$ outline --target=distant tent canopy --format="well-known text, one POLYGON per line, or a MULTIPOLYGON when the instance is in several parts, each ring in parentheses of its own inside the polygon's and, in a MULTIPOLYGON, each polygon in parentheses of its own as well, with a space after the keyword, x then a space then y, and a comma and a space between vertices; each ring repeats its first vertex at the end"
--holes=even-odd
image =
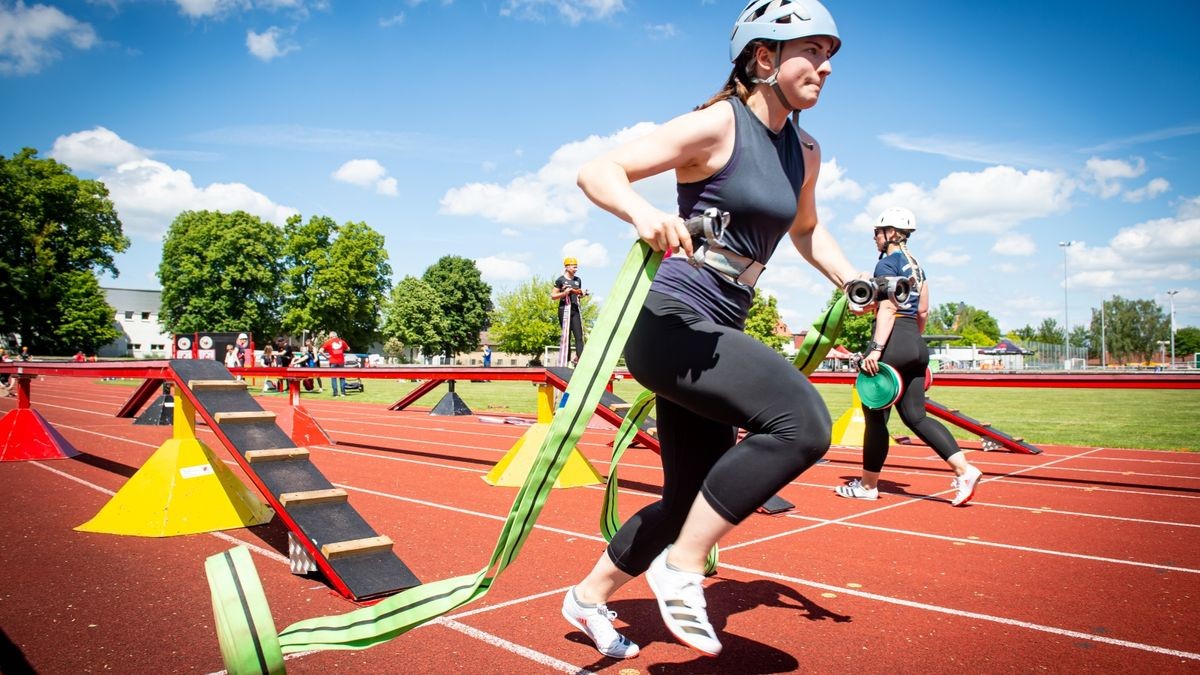
POLYGON ((1019 346, 1007 338, 1003 338, 993 347, 979 350, 979 353, 987 355, 1030 355, 1034 353, 1019 346))

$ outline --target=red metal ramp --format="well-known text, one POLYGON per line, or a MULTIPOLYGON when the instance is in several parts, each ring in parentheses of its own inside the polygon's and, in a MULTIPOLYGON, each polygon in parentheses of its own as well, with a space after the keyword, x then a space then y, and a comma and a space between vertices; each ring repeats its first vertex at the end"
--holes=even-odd
POLYGON ((926 411, 933 415, 984 438, 993 440, 1001 446, 1011 451, 1026 454, 1042 454, 1041 449, 1024 441, 1022 437, 1014 437, 1002 431, 993 428, 989 422, 981 422, 963 414, 957 409, 950 408, 930 399, 926 399, 926 411))
POLYGON ((391 540, 375 531, 349 503, 346 493, 332 484, 309 459, 307 449, 297 447, 275 421, 273 412, 264 411, 248 392, 244 382, 236 381, 223 364, 208 360, 173 360, 168 364, 178 379, 177 396, 186 396, 256 486, 329 582, 344 596, 357 600, 387 595, 421 583, 393 551, 391 540))

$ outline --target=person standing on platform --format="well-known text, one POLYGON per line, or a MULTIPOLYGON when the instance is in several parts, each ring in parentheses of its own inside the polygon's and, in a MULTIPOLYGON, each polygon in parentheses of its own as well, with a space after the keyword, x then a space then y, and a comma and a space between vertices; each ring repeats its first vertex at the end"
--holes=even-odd
MULTIPOLYGON (((345 368, 345 354, 350 348, 347 342, 339 337, 336 332, 331 331, 328 338, 321 347, 321 351, 327 354, 330 368, 345 368)), ((345 386, 346 381, 344 377, 331 377, 332 397, 342 396, 346 395, 345 386)))
POLYGON ((487 368, 491 367, 492 355, 492 351, 489 345, 485 345, 483 352, 483 367, 487 368))
MULTIPOLYGON (((582 580, 565 593, 561 614, 588 637, 602 654, 616 659, 637 656, 640 647, 615 630, 606 602, 625 584, 644 573, 667 629, 678 640, 706 656, 718 656, 723 646, 708 616, 703 582, 707 556, 724 536, 826 454, 833 424, 823 398, 805 376, 768 346, 743 332, 759 274, 786 235, 799 254, 838 288, 860 277, 818 215, 815 196, 822 156, 815 139, 789 117, 817 105, 841 42, 831 14, 816 0, 753 0, 740 12, 728 45, 732 69, 722 89, 704 104, 583 165, 576 182, 594 204, 634 226, 639 237, 655 251, 679 251, 662 261, 624 349, 627 368, 640 385, 657 394, 656 416, 663 474, 661 498, 628 518, 582 580), (695 251, 685 221, 710 208, 730 214, 722 245, 708 250, 695 268, 689 261, 695 251), (634 182, 672 170, 677 190, 677 211, 663 212, 632 187, 634 182), (749 432, 739 441, 738 428, 749 432)), ((738 663, 700 667, 707 671, 737 671, 738 663)))
POLYGON ((554 290, 550 297, 559 301, 558 319, 560 327, 563 323, 565 311, 570 311, 570 320, 569 331, 574 343, 574 358, 570 361, 573 365, 577 364, 584 345, 582 322, 579 299, 589 294, 587 290, 582 288, 582 280, 577 276, 578 263, 576 258, 568 257, 563 260, 564 268, 564 273, 554 281, 554 290))
MULTIPOLYGON (((892 366, 900 376, 902 393, 895 406, 903 423, 952 467, 957 476, 951 483, 956 493, 950 504, 961 507, 972 499, 982 472, 968 462, 965 455, 944 425, 926 414, 925 391, 929 354, 926 342, 922 337, 930 304, 929 284, 921 267, 908 248, 908 241, 916 230, 916 215, 907 208, 891 207, 882 212, 874 229, 874 244, 880 255, 873 274, 877 277, 903 277, 912 281, 912 292, 909 300, 903 307, 886 298, 877 304, 872 341, 868 344, 861 369, 871 375, 878 373, 880 362, 892 366)), ((875 500, 879 499, 878 480, 889 451, 889 435, 887 426, 891 408, 876 410, 863 406, 865 428, 863 444, 862 476, 834 489, 839 496, 852 499, 875 500)))

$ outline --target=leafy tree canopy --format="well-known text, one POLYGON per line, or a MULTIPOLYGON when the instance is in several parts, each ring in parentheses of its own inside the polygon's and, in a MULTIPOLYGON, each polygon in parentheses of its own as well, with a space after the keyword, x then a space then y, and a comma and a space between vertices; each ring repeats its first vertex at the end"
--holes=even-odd
POLYGON ((115 310, 106 305, 95 278, 90 281, 81 273, 115 273, 114 256, 130 246, 105 186, 100 181, 79 179, 62 163, 37 157, 37 150, 26 148, 9 158, 0 155, 0 297, 22 300, 0 303, 0 323, 6 330, 17 333, 38 352, 63 354, 86 348, 111 331, 115 310))
POLYGON ((459 353, 473 351, 479 346, 479 334, 488 328, 489 317, 492 310, 491 286, 483 281, 480 271, 472 260, 447 254, 424 272, 423 279, 436 293, 447 321, 439 351, 446 356, 451 358, 459 353))
POLYGON ((260 342, 276 333, 279 326, 281 266, 279 262, 282 244, 279 228, 245 212, 187 211, 180 214, 171 225, 164 240, 158 275, 162 288, 161 322, 169 332, 226 331, 251 330, 260 342))
MULTIPOLYGON (((561 325, 558 318, 558 301, 550 297, 554 289, 553 281, 535 277, 510 292, 500 294, 490 320, 490 335, 499 350, 508 353, 526 355, 539 362, 546 346, 558 344, 561 336, 561 325)), ((590 296, 581 296, 580 309, 584 326, 593 321, 598 311, 590 296)))
MULTIPOLYGON (((1108 352, 1121 364, 1144 360, 1148 355, 1158 352, 1157 340, 1169 340, 1169 318, 1161 306, 1152 300, 1132 300, 1114 296, 1103 303, 1104 342, 1108 352)), ((1099 309, 1093 309, 1088 333, 1092 345, 1098 349, 1101 342, 1101 315, 1099 309)))
POLYGON ((302 300, 311 309, 312 319, 322 328, 335 330, 356 349, 365 349, 380 338, 379 326, 383 307, 389 291, 391 270, 383 236, 362 222, 349 222, 337 228, 325 261, 316 267, 308 296, 302 300))
POLYGON ((425 355, 438 354, 446 328, 446 320, 437 293, 425 281, 407 275, 393 289, 385 310, 383 333, 386 340, 385 349, 389 356, 400 356, 405 349, 417 350, 425 355))
POLYGON ((930 310, 925 332, 935 334, 950 334, 959 335, 960 339, 949 343, 954 346, 993 345, 998 341, 1001 334, 997 320, 986 311, 961 302, 952 302, 939 305, 930 310))
POLYGON ((757 339, 781 354, 783 348, 790 336, 777 334, 775 331, 781 320, 776 298, 756 290, 747 318, 745 328, 745 333, 757 339))
POLYGON ((1192 327, 1185 327, 1176 329, 1175 342, 1175 350, 1177 358, 1188 357, 1196 353, 1200 353, 1200 328, 1192 327))

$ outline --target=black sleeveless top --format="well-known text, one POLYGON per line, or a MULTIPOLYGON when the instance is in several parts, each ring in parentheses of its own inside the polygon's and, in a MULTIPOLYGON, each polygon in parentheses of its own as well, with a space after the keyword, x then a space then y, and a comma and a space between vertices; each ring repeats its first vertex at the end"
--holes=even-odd
MULTIPOLYGON (((794 222, 800 190, 804 180, 804 160, 798 134, 790 120, 778 134, 773 133, 739 98, 729 100, 735 114, 735 141, 731 156, 725 166, 708 178, 697 182, 677 184, 679 215, 686 220, 712 206, 731 214, 725 237, 728 249, 765 264, 794 222)), ((739 285, 710 268, 694 269, 680 254, 665 259, 650 289, 683 301, 716 323, 742 329, 753 299, 753 289, 739 285)))

